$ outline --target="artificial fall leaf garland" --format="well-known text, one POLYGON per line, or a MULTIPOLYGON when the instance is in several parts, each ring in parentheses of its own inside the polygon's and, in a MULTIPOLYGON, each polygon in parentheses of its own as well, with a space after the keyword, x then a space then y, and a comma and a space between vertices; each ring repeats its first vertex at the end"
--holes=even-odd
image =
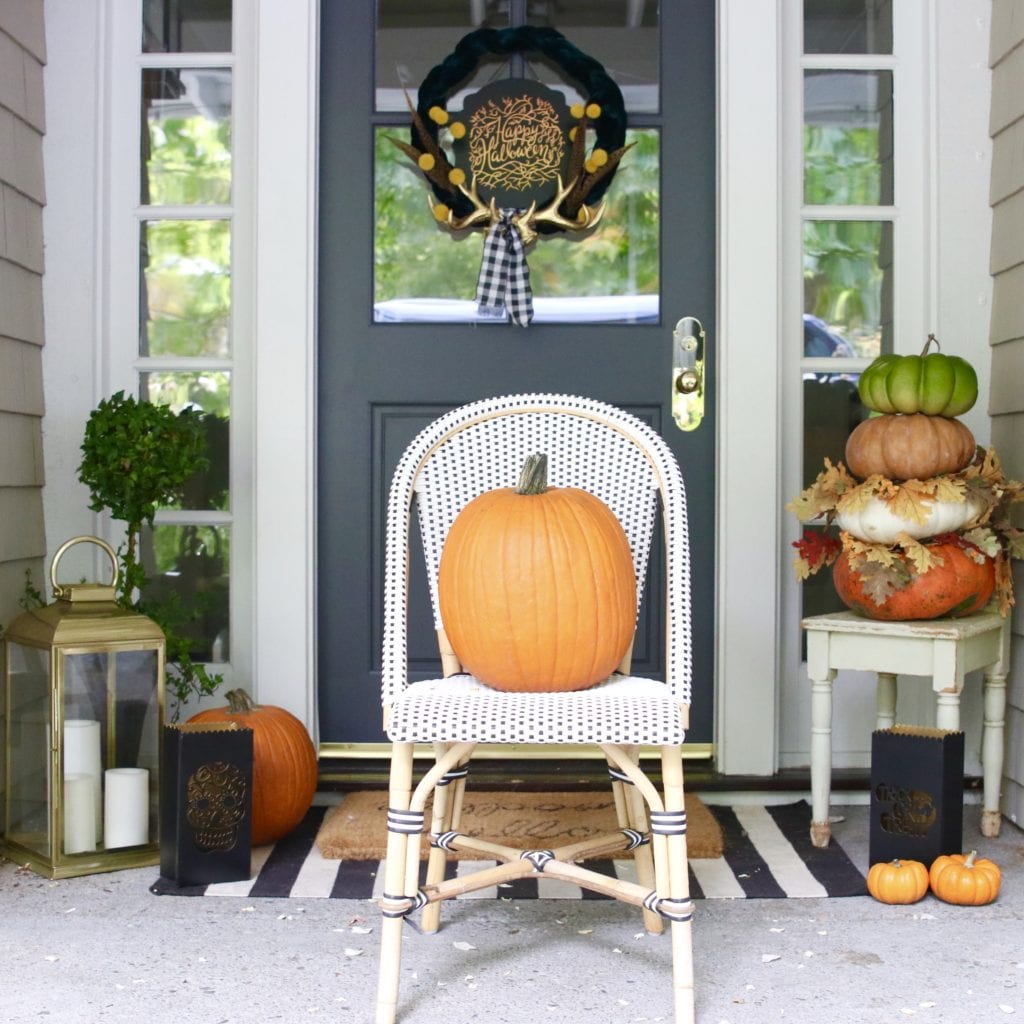
MULTIPOLYGON (((802 522, 829 526, 838 514, 862 510, 872 498, 882 501, 894 515, 911 522, 925 523, 935 502, 975 502, 981 509, 960 531, 927 539, 931 542, 954 543, 978 562, 986 555, 995 561, 996 590, 1001 614, 1006 615, 1014 602, 1010 559, 1024 557, 1024 531, 1012 525, 1011 506, 1024 500, 1024 483, 1006 479, 994 448, 979 449, 974 461, 962 471, 922 480, 909 480, 898 483, 876 474, 858 482, 841 462, 834 465, 829 461, 813 483, 785 507, 802 522)), ((809 530, 793 545, 798 552, 793 565, 800 581, 833 564, 844 551, 852 567, 859 573, 865 590, 878 605, 911 580, 911 566, 919 575, 943 563, 941 556, 933 552, 930 545, 903 533, 890 545, 862 541, 842 530, 838 539, 819 530, 809 530)))

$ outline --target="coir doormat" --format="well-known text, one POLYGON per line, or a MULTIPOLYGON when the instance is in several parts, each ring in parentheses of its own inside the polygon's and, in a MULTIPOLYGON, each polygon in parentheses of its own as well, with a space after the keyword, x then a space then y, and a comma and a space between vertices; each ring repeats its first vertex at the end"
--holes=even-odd
MULTIPOLYGON (((866 894, 865 878, 835 838, 825 850, 813 847, 809 841, 810 807, 806 800, 781 806, 706 805, 723 832, 724 848, 721 858, 689 858, 690 890, 694 898, 772 898, 842 897, 866 894)), ((315 842, 328 808, 315 806, 291 834, 274 845, 254 849, 250 878, 241 881, 195 886, 179 886, 172 880, 159 879, 150 890, 159 895, 259 898, 332 898, 375 900, 383 893, 384 872, 381 860, 340 860, 323 857, 315 842)), ((495 888, 479 890, 458 898, 537 899, 600 899, 607 898, 561 881, 538 875, 495 888)), ((586 862, 590 866, 615 877, 634 879, 632 859, 586 862)), ((491 862, 459 860, 448 863, 448 876, 481 870, 491 862)))
MULTIPOLYGON (((464 794, 460 833, 520 849, 554 848, 619 830, 614 801, 610 792, 545 792, 469 791, 464 794)), ((386 847, 388 795, 386 791, 362 791, 351 794, 327 812, 315 843, 324 857, 335 859, 383 859, 386 847)), ((698 796, 687 793, 685 797, 689 857, 712 858, 722 856, 724 839, 718 823, 698 796)), ((464 850, 455 859, 486 859, 486 855, 464 850)), ((423 836, 422 857, 429 853, 429 837, 423 836)))

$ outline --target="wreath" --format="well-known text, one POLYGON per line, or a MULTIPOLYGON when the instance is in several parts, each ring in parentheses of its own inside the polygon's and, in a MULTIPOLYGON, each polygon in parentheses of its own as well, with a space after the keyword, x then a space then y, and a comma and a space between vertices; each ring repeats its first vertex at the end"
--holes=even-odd
MULTIPOLYGON (((577 219, 584 205, 599 202, 609 187, 622 157, 629 147, 625 145, 627 119, 622 92, 597 60, 581 51, 557 30, 543 27, 522 26, 503 29, 483 28, 463 36, 451 54, 429 72, 420 85, 409 144, 393 140, 419 165, 444 209, 435 208, 435 216, 444 221, 450 211, 449 225, 457 228, 472 225, 459 223, 479 212, 479 206, 464 186, 465 173, 451 164, 438 139, 441 128, 450 124, 446 101, 469 78, 485 56, 538 51, 554 63, 566 77, 576 83, 587 102, 572 108, 578 122, 573 132, 569 179, 571 186, 557 208, 566 218, 577 219), (589 158, 585 152, 586 132, 591 126, 595 132, 595 142, 589 158)), ((566 225, 540 223, 536 226, 541 233, 566 229, 566 225)), ((453 135, 459 139, 466 128, 458 123, 450 125, 453 135)), ((597 223, 593 217, 584 227, 597 223)))

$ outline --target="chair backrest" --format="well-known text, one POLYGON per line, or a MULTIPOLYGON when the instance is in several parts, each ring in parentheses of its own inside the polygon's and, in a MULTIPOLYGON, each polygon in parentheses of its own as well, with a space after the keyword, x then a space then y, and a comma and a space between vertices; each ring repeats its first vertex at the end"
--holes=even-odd
POLYGON ((393 478, 388 511, 385 595, 385 635, 382 698, 387 706, 407 684, 405 667, 408 536, 414 497, 421 531, 435 625, 441 627, 436 583, 442 548, 450 526, 463 507, 478 494, 497 487, 515 486, 525 457, 536 452, 547 453, 550 486, 573 486, 589 491, 606 503, 617 516, 629 540, 636 574, 638 608, 642 595, 660 496, 666 546, 666 680, 683 703, 690 703, 690 613, 689 556, 684 488, 677 463, 663 439, 637 417, 609 405, 576 396, 539 394, 509 396, 481 401, 450 411, 420 432, 403 454, 393 478))

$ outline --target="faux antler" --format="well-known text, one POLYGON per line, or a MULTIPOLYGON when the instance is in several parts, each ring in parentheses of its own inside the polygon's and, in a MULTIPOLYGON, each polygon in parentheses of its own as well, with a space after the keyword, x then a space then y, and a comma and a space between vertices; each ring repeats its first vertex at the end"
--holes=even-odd
POLYGON ((526 211, 513 218, 513 223, 518 227, 524 245, 529 245, 538 238, 537 224, 548 224, 569 231, 582 231, 594 226, 601 220, 605 209, 604 201, 595 209, 580 205, 577 218, 570 218, 560 214, 559 210, 566 198, 576 185, 576 179, 571 180, 568 185, 563 187, 561 175, 557 175, 558 187, 554 197, 542 210, 537 210, 535 200, 526 211))
MULTIPOLYGON (((476 226, 484 222, 492 223, 500 218, 493 197, 489 204, 483 202, 478 193, 476 177, 474 176, 469 190, 462 184, 458 184, 458 190, 473 204, 473 210, 468 214, 462 217, 455 217, 453 210, 447 209, 446 215, 438 216, 433 197, 428 194, 428 200, 436 218, 452 230, 457 231, 476 226)), ((439 207, 443 213, 445 207, 439 207)))

